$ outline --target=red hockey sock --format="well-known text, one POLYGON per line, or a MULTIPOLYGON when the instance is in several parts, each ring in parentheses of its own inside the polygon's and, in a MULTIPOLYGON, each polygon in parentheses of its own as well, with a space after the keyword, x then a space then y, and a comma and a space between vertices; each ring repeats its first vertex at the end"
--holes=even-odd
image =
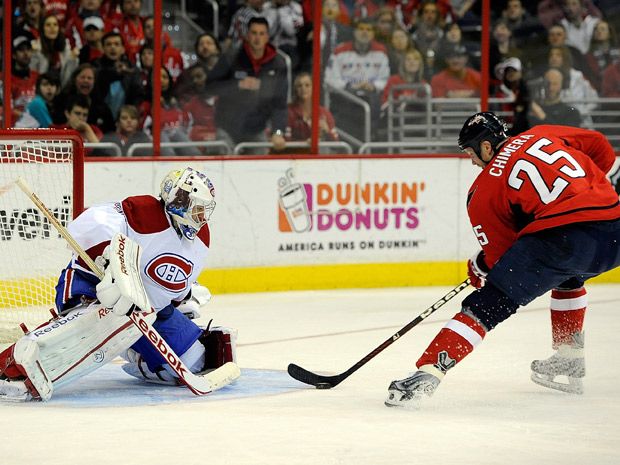
POLYGON ((572 340, 572 335, 582 331, 584 318, 587 305, 587 293, 585 287, 572 290, 561 290, 553 289, 551 296, 551 312, 552 334, 553 348, 556 349, 562 344, 571 344, 572 340))
POLYGON ((459 312, 443 327, 425 351, 416 364, 418 368, 424 365, 432 365, 444 373, 469 354, 483 339, 486 333, 485 329, 473 318, 464 313, 459 312))

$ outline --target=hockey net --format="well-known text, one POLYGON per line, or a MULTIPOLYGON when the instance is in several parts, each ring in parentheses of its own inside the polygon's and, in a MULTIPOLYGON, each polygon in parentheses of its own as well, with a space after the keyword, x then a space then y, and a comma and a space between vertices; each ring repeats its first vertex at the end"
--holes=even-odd
POLYGON ((73 218, 83 210, 83 147, 81 137, 75 131, 52 130, 10 130, 0 130, 0 343, 15 341, 22 333, 19 324, 23 322, 30 328, 49 319, 50 315, 49 309, 54 308, 55 286, 60 272, 69 262, 71 255, 66 243, 30 200, 13 182, 19 177, 23 177, 43 202, 65 226, 73 218))

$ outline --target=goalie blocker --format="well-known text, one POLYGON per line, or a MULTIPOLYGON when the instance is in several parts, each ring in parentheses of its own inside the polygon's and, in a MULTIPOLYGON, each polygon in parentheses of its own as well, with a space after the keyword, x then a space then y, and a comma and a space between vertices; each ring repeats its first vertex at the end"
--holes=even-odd
MULTIPOLYGON (((126 355, 131 352, 129 348, 139 340, 142 334, 126 314, 136 307, 149 308, 137 265, 141 248, 121 234, 112 238, 110 250, 105 254, 110 263, 106 270, 106 276, 98 287, 98 293, 103 288, 103 299, 110 308, 104 307, 98 302, 76 307, 61 317, 56 317, 25 335, 13 345, 0 354, 0 400, 18 401, 35 400, 49 400, 57 389, 97 369, 120 355, 126 355)), ((196 342, 186 351, 180 354, 180 359, 194 372, 215 369, 230 361, 235 361, 235 339, 232 331, 221 328, 205 329, 196 342)), ((153 325, 156 315, 153 311, 143 312, 141 316, 153 325)), ((168 382, 177 382, 167 370, 168 382)), ((129 366, 135 365, 135 359, 129 358, 129 366)))

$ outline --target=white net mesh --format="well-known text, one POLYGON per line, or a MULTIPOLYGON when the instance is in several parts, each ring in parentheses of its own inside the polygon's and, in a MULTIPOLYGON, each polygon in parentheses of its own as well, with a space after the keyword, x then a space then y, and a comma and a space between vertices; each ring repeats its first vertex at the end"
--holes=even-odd
POLYGON ((0 340, 13 339, 20 322, 25 322, 30 327, 50 318, 49 309, 54 307, 55 285, 60 272, 69 262, 71 255, 66 243, 30 200, 13 182, 19 176, 23 177, 43 202, 65 226, 73 216, 73 171, 74 145, 71 140, 31 140, 18 140, 14 135, 8 136, 0 134, 0 340))

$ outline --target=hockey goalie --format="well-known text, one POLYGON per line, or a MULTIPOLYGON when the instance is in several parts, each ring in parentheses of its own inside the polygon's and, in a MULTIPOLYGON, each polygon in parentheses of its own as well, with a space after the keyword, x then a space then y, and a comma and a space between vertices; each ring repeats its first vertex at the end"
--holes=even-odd
POLYGON ((56 289, 56 317, 26 334, 0 354, 0 400, 18 401, 49 400, 57 389, 93 371, 121 355, 127 362, 123 367, 125 372, 144 381, 174 385, 182 383, 153 340, 144 336, 130 316, 135 311, 152 326, 191 372, 203 374, 228 364, 237 370, 226 377, 226 384, 238 376, 238 368, 229 362, 235 362, 235 331, 224 327, 200 327, 195 322, 199 308, 210 300, 209 290, 196 283, 209 251, 210 235, 207 223, 215 207, 215 192, 211 181, 203 174, 191 168, 171 171, 162 181, 159 199, 148 195, 128 197, 122 201, 103 204, 89 208, 68 225, 70 235, 103 272, 102 280, 77 253, 61 273, 56 289))

